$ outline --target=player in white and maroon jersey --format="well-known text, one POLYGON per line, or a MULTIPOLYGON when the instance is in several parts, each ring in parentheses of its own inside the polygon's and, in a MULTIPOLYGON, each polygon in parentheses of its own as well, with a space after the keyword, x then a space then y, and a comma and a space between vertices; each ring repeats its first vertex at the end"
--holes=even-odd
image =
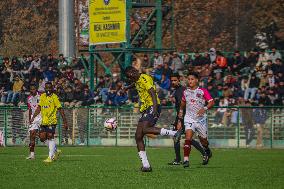
MULTIPOLYGON (((188 78, 188 83, 189 87, 184 91, 180 107, 179 115, 179 119, 182 120, 184 112, 183 111, 186 107, 186 112, 184 118, 185 133, 184 154, 184 158, 183 167, 189 167, 189 156, 191 149, 191 143, 194 133, 196 132, 202 145, 204 148, 207 155, 203 158, 207 158, 207 162, 212 155, 211 151, 208 146, 209 145, 207 137, 208 128, 207 125, 207 120, 206 111, 213 107, 214 103, 213 99, 207 90, 203 88, 199 88, 198 83, 199 83, 198 74, 194 73, 189 73, 188 78)), ((181 128, 181 120, 178 124, 178 129, 181 128)))
MULTIPOLYGON (((41 115, 39 114, 29 126, 30 142, 29 146, 30 154, 26 159, 30 159, 31 160, 35 159, 34 149, 35 147, 35 141, 37 134, 39 128, 41 123, 41 115)), ((31 85, 30 88, 30 94, 28 97, 27 103, 29 114, 29 122, 36 109, 37 109, 40 97, 40 95, 37 91, 37 89, 35 85, 31 85)))

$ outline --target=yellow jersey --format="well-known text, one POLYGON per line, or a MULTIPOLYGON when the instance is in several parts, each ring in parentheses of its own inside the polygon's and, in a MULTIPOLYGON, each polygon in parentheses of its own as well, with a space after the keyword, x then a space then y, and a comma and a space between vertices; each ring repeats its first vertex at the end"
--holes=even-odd
POLYGON ((43 126, 48 125, 56 125, 57 123, 57 110, 62 107, 57 95, 55 94, 50 95, 52 96, 47 96, 46 93, 44 93, 40 96, 39 105, 41 108, 42 124, 43 126))
POLYGON ((157 104, 160 104, 160 100, 159 99, 156 91, 156 87, 152 78, 152 77, 146 74, 141 74, 138 80, 137 82, 136 80, 135 86, 139 96, 141 104, 140 108, 140 112, 142 112, 149 108, 149 107, 153 105, 152 97, 151 96, 149 92, 149 89, 153 88, 155 91, 157 99, 157 104))

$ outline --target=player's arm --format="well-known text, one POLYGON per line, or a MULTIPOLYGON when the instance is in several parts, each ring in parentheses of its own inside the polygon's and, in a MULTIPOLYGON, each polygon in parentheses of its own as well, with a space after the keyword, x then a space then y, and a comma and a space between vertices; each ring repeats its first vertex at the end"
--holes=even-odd
POLYGON ((61 108, 58 109, 58 110, 62 118, 64 127, 66 130, 68 129, 67 120, 65 116, 64 110, 61 108))
POLYGON ((182 122, 184 114, 184 110, 186 106, 186 102, 184 98, 181 100, 180 107, 177 117, 178 116, 177 130, 180 130, 182 127, 182 122))
POLYGON ((205 112, 210 109, 214 106, 214 100, 211 96, 209 92, 205 89, 203 89, 204 93, 204 97, 207 102, 207 106, 204 106, 206 107, 200 109, 197 113, 198 116, 200 116, 204 115, 205 112))
POLYGON ((157 116, 158 112, 158 105, 156 92, 154 88, 153 87, 148 90, 148 91, 152 99, 153 103, 153 112, 154 116, 157 116))
POLYGON ((32 123, 37 115, 40 113, 41 109, 40 105, 38 105, 36 110, 35 111, 35 112, 31 119, 30 118, 30 123, 32 123))

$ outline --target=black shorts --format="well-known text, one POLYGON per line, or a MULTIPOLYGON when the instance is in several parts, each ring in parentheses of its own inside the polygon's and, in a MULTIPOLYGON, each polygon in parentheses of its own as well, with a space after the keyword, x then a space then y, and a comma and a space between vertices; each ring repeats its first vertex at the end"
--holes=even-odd
POLYGON ((138 122, 148 121, 149 122, 153 125, 155 125, 157 122, 161 112, 161 107, 159 104, 157 108, 158 110, 157 109, 158 114, 156 118, 153 114, 153 106, 151 106, 144 111, 143 111, 141 116, 138 122))
POLYGON ((40 128, 40 132, 45 132, 55 134, 56 125, 41 125, 40 128))

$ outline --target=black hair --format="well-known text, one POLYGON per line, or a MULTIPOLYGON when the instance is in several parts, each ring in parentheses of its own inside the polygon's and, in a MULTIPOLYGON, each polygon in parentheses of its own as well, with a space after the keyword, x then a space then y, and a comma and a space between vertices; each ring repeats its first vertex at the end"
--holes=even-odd
POLYGON ((189 72, 188 75, 189 77, 190 75, 196 77, 194 78, 199 79, 199 77, 198 73, 194 72, 189 72))
POLYGON ((173 75, 172 73, 170 77, 177 77, 179 80, 180 76, 179 73, 173 73, 173 75))
POLYGON ((35 87, 37 90, 37 85, 34 83, 30 83, 32 84, 29 84, 30 89, 31 87, 35 87))
POLYGON ((53 84, 49 81, 45 83, 45 85, 50 84, 51 85, 53 84))
POLYGON ((136 69, 134 67, 130 66, 128 67, 123 71, 126 73, 126 74, 130 72, 136 71, 136 69))

